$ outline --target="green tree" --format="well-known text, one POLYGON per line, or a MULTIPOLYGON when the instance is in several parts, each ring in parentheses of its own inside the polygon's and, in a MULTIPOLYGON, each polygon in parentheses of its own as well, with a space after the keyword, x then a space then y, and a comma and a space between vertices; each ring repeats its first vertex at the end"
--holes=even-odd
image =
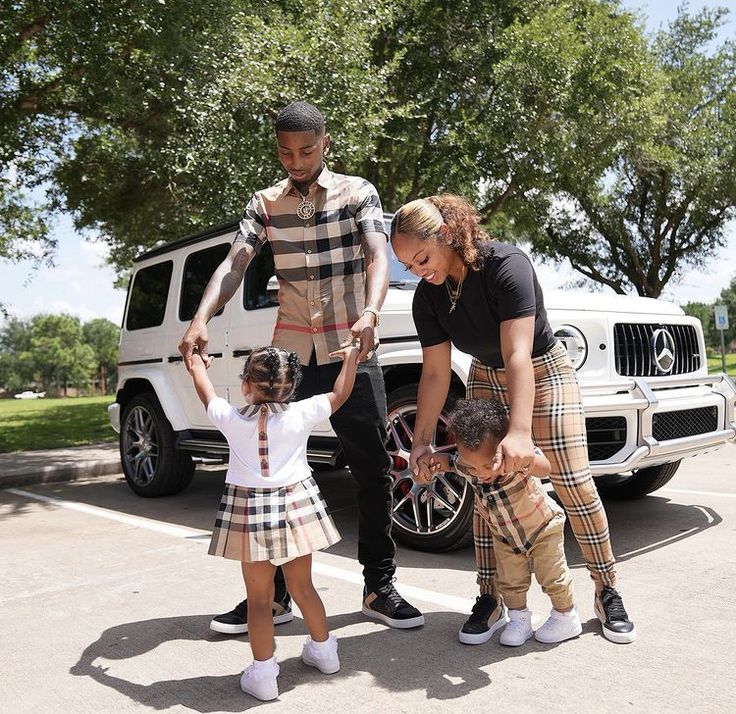
MULTIPOLYGON (((736 276, 734 276, 728 286, 723 289, 714 304, 719 305, 723 305, 727 308, 729 321, 729 329, 724 331, 724 336, 726 347, 732 344, 736 339, 736 276)), ((720 332, 714 328, 717 338, 717 349, 720 350, 720 332)), ((711 313, 711 321, 714 325, 713 313, 711 313)))
POLYGON ((13 317, 9 317, 0 329, 0 387, 9 391, 17 391, 32 386, 35 382, 35 366, 31 351, 31 322, 13 317))
POLYGON ((98 379, 103 393, 107 394, 109 390, 117 384, 117 363, 120 329, 116 324, 104 318, 98 318, 86 322, 82 328, 83 341, 93 349, 97 368, 98 379))
POLYGON ((37 374, 45 389, 61 389, 65 394, 69 384, 79 388, 86 386, 95 371, 96 363, 94 351, 90 345, 84 343, 81 323, 77 317, 65 314, 59 315, 41 314, 34 317, 31 322, 30 351, 33 357, 37 374))
POLYGON ((681 306, 686 314, 698 318, 702 324, 706 346, 709 351, 720 350, 720 338, 715 327, 713 303, 691 302, 681 306))
POLYGON ((338 168, 357 164, 373 150, 372 140, 392 102, 382 89, 391 63, 379 71, 370 62, 371 40, 386 15, 387 0, 288 0, 247 3, 236 0, 171 0, 155 3, 122 3, 111 0, 72 0, 48 5, 31 0, 0 0, 0 14, 8 20, 0 28, 0 167, 0 257, 51 256, 54 247, 48 240, 48 218, 57 208, 72 211, 78 228, 98 230, 112 248, 112 262, 124 269, 139 249, 239 215, 250 192, 282 175, 273 152, 272 119, 278 109, 297 98, 313 99, 328 113, 336 140, 334 162, 338 168), (46 191, 44 200, 34 207, 30 200, 46 191))
POLYGON ((710 51, 726 16, 726 10, 705 10, 694 16, 686 15, 686 8, 680 10, 677 19, 652 42, 657 63, 659 80, 644 106, 650 116, 628 140, 618 145, 604 169, 577 172, 574 161, 554 181, 559 190, 548 217, 537 215, 544 232, 533 235, 537 250, 555 259, 568 258, 574 268, 588 278, 621 293, 633 290, 644 296, 658 297, 666 286, 688 267, 700 266, 724 245, 724 226, 736 213, 736 45, 731 40, 710 51))
POLYGON ((399 59, 389 78, 390 91, 410 112, 389 122, 377 152, 378 163, 364 166, 364 173, 376 182, 389 209, 408 200, 440 190, 452 190, 474 200, 495 232, 521 238, 538 229, 549 208, 549 195, 564 169, 597 176, 611 160, 616 147, 640 127, 651 93, 652 62, 642 32, 630 14, 618 11, 616 4, 591 0, 513 2, 494 0, 420 0, 401 4, 377 49, 378 58, 399 59))

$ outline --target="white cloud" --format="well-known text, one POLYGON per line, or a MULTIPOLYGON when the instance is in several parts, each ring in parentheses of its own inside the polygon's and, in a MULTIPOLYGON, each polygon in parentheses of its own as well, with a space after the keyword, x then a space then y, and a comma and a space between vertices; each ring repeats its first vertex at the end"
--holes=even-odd
POLYGON ((0 301, 11 314, 25 319, 41 312, 64 312, 78 316, 84 321, 98 317, 104 317, 120 325, 124 307, 125 291, 113 288, 116 273, 106 264, 107 248, 103 243, 86 241, 74 230, 69 219, 61 220, 54 234, 59 243, 54 267, 41 266, 35 269, 31 262, 26 261, 16 264, 0 263, 0 301))

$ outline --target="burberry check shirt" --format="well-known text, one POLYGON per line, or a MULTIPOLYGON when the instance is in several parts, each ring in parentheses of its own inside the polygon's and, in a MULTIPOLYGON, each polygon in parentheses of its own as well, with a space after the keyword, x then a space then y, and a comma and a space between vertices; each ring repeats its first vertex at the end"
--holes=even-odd
POLYGON ((308 219, 298 218, 297 207, 303 199, 289 178, 254 194, 246 207, 235 241, 244 241, 257 251, 266 240, 270 241, 279 285, 279 308, 272 343, 280 348, 296 352, 303 364, 309 363, 313 352, 319 365, 330 363, 329 353, 339 349, 352 324, 359 319, 365 305, 365 265, 362 240, 367 233, 378 233, 386 236, 380 199, 374 186, 363 178, 333 173, 324 168, 306 196, 316 207, 315 215, 308 219))
POLYGON ((529 552, 536 537, 557 513, 564 513, 557 503, 546 495, 539 479, 519 471, 503 475, 491 482, 482 482, 463 468, 462 464, 454 455, 451 460, 452 469, 470 482, 474 490, 479 513, 487 523, 493 535, 512 547, 513 551, 518 554, 529 552))

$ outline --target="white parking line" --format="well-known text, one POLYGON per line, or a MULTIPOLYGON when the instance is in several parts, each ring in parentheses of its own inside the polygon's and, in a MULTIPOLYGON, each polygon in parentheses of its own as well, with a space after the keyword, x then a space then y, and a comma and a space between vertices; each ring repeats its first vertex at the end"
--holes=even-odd
MULTIPOLYGON (((212 532, 181 526, 177 526, 142 517, 123 514, 113 510, 38 494, 20 489, 9 488, 5 490, 15 495, 51 504, 63 508, 176 537, 196 542, 201 542, 210 536, 212 532)), ((474 602, 469 599, 452 596, 401 583, 400 588, 402 594, 410 600, 418 600, 440 606, 444 609, 464 613, 470 612, 474 602)), ((317 561, 323 555, 317 552, 313 561, 313 571, 324 576, 363 586, 363 574, 317 561)), ((323 554, 331 559, 344 557, 331 554, 323 554)))
POLYGON ((194 538, 211 535, 211 532, 181 526, 177 526, 138 516, 132 516, 108 509, 42 495, 19 489, 9 488, 7 492, 23 497, 53 504, 63 508, 80 512, 137 527, 143 528, 168 535, 184 538, 194 538))
POLYGON ((688 495, 707 496, 730 498, 736 498, 736 493, 717 492, 682 489, 664 487, 657 492, 668 492, 688 495))

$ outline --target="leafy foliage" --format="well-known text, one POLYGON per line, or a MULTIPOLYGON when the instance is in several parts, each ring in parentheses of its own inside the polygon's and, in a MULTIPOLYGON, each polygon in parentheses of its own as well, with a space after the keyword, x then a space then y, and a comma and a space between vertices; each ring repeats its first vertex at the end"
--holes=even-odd
POLYGON ((736 213, 736 44, 727 41, 712 54, 708 51, 725 16, 722 10, 706 10, 692 18, 681 11, 668 30, 659 35, 654 44, 658 79, 645 106, 645 121, 617 151, 604 171, 591 175, 568 172, 561 175, 559 200, 545 226, 546 237, 536 239, 536 249, 555 258, 567 257, 577 271, 622 293, 632 289, 645 296, 658 297, 665 286, 688 267, 700 266, 724 245, 724 226, 736 213))
POLYGON ((615 0, 263 0, 161 0, 155 3, 123 3, 101 0, 41 3, 36 0, 0 0, 0 12, 11 19, 0 26, 0 166, 0 258, 49 260, 54 254, 48 227, 56 210, 71 210, 78 229, 98 231, 111 249, 111 261, 122 272, 141 249, 237 217, 252 192, 283 176, 274 148, 272 120, 279 108, 296 99, 311 100, 325 112, 334 143, 329 162, 335 170, 364 175, 376 184, 389 211, 416 197, 450 189, 475 201, 492 230, 502 238, 530 240, 538 253, 554 260, 567 257, 582 275, 620 291, 655 296, 687 265, 700 264, 722 245, 723 226, 734 212, 735 66, 733 43, 709 50, 725 16, 718 10, 689 17, 683 10, 668 31, 649 43, 638 20, 615 0))
POLYGON ((688 314, 699 318, 703 326, 706 345, 710 350, 721 352, 721 335, 715 324, 714 305, 724 305, 727 309, 729 321, 729 329, 723 331, 724 342, 727 348, 736 341, 736 277, 734 277, 728 286, 723 289, 717 299, 712 303, 693 302, 682 306, 684 311, 688 314))
POLYGON ((92 375, 105 370, 112 383, 116 375, 119 329, 107 319, 96 319, 82 325, 78 318, 68 315, 40 314, 26 321, 15 318, 10 318, 0 330, 0 385, 7 390, 16 391, 36 384, 49 391, 65 390, 67 383, 79 388, 87 386, 92 375))

